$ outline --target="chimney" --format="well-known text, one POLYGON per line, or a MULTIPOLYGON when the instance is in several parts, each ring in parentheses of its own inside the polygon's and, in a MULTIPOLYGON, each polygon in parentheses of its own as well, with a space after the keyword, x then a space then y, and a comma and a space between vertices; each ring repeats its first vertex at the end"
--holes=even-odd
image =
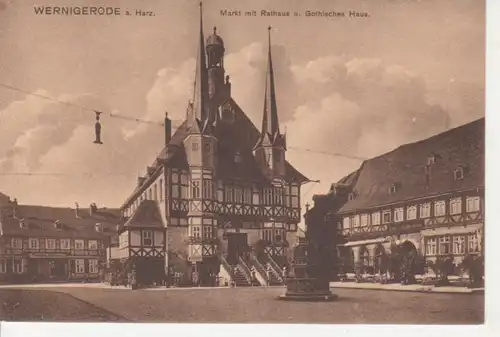
POLYGON ((168 117, 168 113, 166 111, 165 116, 164 126, 165 128, 165 145, 166 147, 169 143, 171 139, 171 134, 172 130, 171 121, 168 117))
POLYGON ((96 214, 98 210, 98 209, 95 203, 92 203, 90 206, 90 216, 92 216, 96 214))
POLYGON ((142 185, 146 179, 145 177, 138 177, 138 185, 139 187, 142 186, 142 185))
POLYGON ((18 205, 17 198, 14 198, 14 199, 12 203, 13 218, 17 218, 17 207, 18 205))
POLYGON ((79 207, 79 205, 76 201, 75 203, 75 214, 76 218, 80 219, 81 217, 79 207))

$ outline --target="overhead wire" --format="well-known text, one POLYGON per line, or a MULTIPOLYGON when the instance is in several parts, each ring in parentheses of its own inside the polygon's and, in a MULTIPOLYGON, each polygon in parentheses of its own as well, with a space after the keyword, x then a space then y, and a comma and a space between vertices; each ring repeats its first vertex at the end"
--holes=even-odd
MULTIPOLYGON (((28 95, 51 101, 60 104, 72 107, 91 112, 98 116, 102 114, 111 118, 115 118, 144 124, 163 126, 166 125, 163 123, 134 117, 126 116, 110 112, 105 112, 74 103, 65 101, 48 96, 26 90, 11 85, 0 83, 0 87, 19 92, 28 95)), ((49 173, 27 172, 0 172, 0 176, 68 176, 81 175, 85 176, 108 175, 132 175, 130 174, 108 173, 79 173, 75 174, 67 173, 49 173)), ((362 157, 347 155, 338 153, 291 146, 288 149, 313 153, 331 156, 335 156, 350 159, 362 161, 368 159, 362 157)), ((174 128, 178 127, 183 122, 176 120, 172 123, 174 128)))

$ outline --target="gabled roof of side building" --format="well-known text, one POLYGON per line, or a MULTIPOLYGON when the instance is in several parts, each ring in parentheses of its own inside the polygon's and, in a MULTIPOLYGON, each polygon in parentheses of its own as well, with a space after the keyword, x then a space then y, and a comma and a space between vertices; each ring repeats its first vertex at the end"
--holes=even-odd
POLYGON ((12 210, 12 206, 2 208, 2 213, 0 219, 2 235, 15 236, 40 237, 53 238, 51 237, 66 238, 97 239, 116 236, 116 226, 120 220, 120 211, 116 209, 101 208, 91 214, 90 209, 80 208, 77 215, 76 209, 69 208, 28 205, 17 205, 15 213, 12 210), (102 224, 102 232, 96 231, 96 224, 102 224), (61 224, 60 229, 55 226, 56 221, 61 224), (26 225, 23 229, 21 225, 22 221, 26 225))
POLYGON ((357 171, 342 179, 340 183, 349 183, 352 196, 340 209, 338 213, 346 213, 424 197, 452 192, 484 187, 485 173, 485 118, 480 119, 417 142, 403 145, 392 151, 377 157, 365 161, 357 171), (454 171, 461 168, 464 174, 463 179, 455 179, 454 171), (434 157, 435 162, 428 166, 429 157, 434 157), (390 193, 390 188, 394 185, 396 189, 394 193, 390 193))

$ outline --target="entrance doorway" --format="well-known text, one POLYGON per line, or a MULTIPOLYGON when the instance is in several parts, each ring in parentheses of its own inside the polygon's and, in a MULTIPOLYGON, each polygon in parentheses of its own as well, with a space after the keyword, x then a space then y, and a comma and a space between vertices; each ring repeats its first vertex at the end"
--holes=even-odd
POLYGON ((247 251, 248 247, 247 237, 247 233, 227 233, 228 243, 228 253, 227 260, 230 265, 236 265, 238 262, 240 257, 247 251))
POLYGON ((66 271, 67 260, 59 259, 55 260, 53 260, 49 261, 50 269, 50 277, 55 280, 63 280, 67 278, 66 271))

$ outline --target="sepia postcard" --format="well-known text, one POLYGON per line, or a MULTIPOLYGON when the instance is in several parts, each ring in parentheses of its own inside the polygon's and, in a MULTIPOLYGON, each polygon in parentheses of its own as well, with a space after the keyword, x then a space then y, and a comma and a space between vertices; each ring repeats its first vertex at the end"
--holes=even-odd
POLYGON ((0 1, 0 320, 4 322, 223 323, 478 325, 485 324, 485 106, 486 2, 470 0, 250 0, 134 0, 112 1, 76 0, 0 1))

